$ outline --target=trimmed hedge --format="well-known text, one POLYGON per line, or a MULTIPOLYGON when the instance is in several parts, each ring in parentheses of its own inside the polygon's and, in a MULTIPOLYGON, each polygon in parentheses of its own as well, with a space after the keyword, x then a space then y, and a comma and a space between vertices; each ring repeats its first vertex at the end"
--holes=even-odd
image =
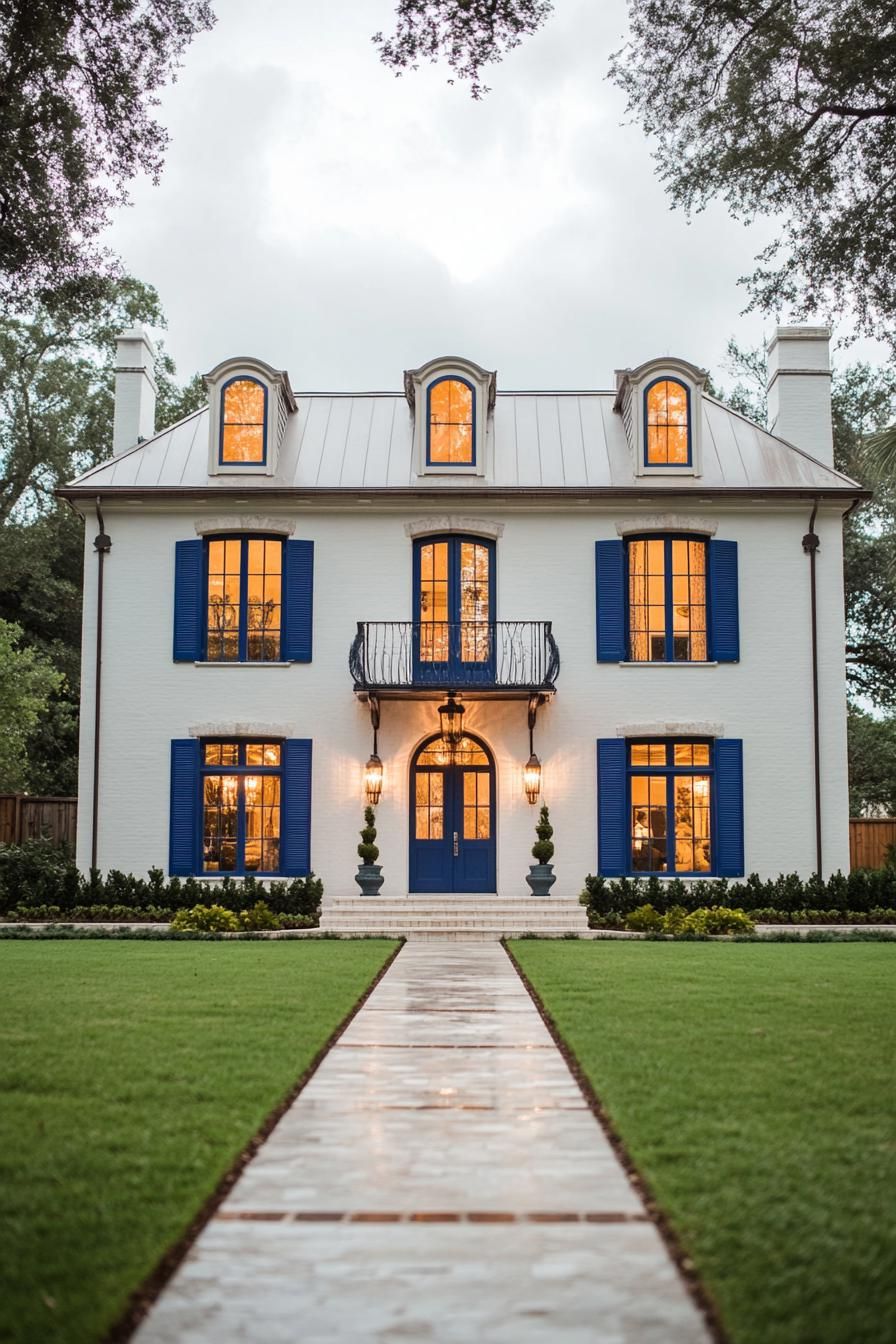
POLYGON ((173 912, 198 906, 219 905, 237 915, 263 899, 275 915, 290 917, 312 925, 318 924, 323 884, 313 873, 302 879, 261 881, 249 876, 239 880, 224 876, 220 882, 174 877, 167 881, 161 868, 151 868, 146 879, 111 869, 104 875, 93 869, 88 877, 81 875, 67 851, 39 840, 18 846, 0 846, 0 914, 13 917, 88 919, 108 918, 117 919, 170 917, 173 912), (99 909, 115 911, 112 915, 84 914, 85 909, 95 912, 99 909), (39 910, 51 910, 52 914, 37 914, 39 910))
POLYGON ((662 880, 656 877, 608 879, 589 875, 580 899, 587 908, 590 924, 600 927, 609 917, 623 920, 642 905, 651 904, 659 914, 666 914, 672 907, 680 907, 689 913, 701 908, 719 905, 746 911, 758 922, 769 922, 770 913, 789 916, 787 922, 834 922, 830 920, 798 920, 791 917, 825 912, 841 921, 883 922, 885 911, 896 920, 896 868, 854 870, 848 876, 838 872, 825 881, 814 876, 804 880, 794 873, 764 880, 753 874, 745 880, 733 882, 726 879, 662 880))

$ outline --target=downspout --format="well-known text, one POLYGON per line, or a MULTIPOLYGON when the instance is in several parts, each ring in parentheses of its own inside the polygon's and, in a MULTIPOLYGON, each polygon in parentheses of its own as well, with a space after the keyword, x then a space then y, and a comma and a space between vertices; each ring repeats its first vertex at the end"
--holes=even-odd
POLYGON ((815 500, 809 522, 809 529, 802 539, 802 548, 809 557, 810 565, 811 625, 813 713, 814 781, 816 849, 816 874, 822 878, 822 831, 821 808, 820 741, 818 674, 817 599, 816 557, 820 544, 820 539, 814 529, 819 502, 815 500))
POLYGON ((95 702, 94 725, 91 845, 91 869, 96 869, 98 853, 98 824, 101 694, 104 559, 111 547, 111 539, 105 531, 100 497, 96 497, 95 505, 99 531, 93 542, 98 561, 97 586, 95 673, 95 702))

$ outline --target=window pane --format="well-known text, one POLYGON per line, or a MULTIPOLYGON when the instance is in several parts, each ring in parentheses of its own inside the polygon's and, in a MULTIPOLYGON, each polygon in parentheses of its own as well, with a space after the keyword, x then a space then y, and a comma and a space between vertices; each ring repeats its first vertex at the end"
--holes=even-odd
POLYGON ((225 424, 222 429, 222 439, 221 460, 225 463, 262 463, 264 459, 264 430, 262 425, 247 425, 225 424))
POLYGON ((674 380, 662 380, 649 388, 646 394, 647 444, 647 463, 653 465, 686 464, 688 459, 688 412, 686 387, 674 380))
POLYGON ((276 766, 280 764, 280 745, 275 743, 247 743, 245 763, 249 766, 276 766))
POLYGON ((675 814, 675 867, 678 872, 705 872, 711 870, 710 821, 710 780, 708 776, 680 776, 674 780, 675 814))
POLYGON ((672 539, 673 633, 673 658, 677 661, 701 661, 707 658, 705 576, 706 545, 703 540, 672 539))
POLYGON ((251 538, 248 543, 247 578, 247 656, 250 661, 275 661, 280 658, 281 608, 281 576, 282 542, 251 538))
POLYGON ((210 541, 208 548, 207 630, 206 643, 206 657, 212 661, 237 661, 239 656, 240 569, 240 541, 210 541))
POLYGON ((460 589, 461 659, 466 662, 486 662, 490 655, 490 635, 489 616, 490 612, 489 575, 490 553, 488 547, 474 543, 462 542, 460 546, 460 589))
POLYGON ((221 457, 223 462, 263 462, 265 454, 264 429, 266 389, 254 379, 239 379, 230 383, 224 390, 222 400, 222 434, 221 457))
POLYGON ((632 867, 635 872, 665 872, 667 868, 666 838, 667 834, 666 776, 632 775, 631 780, 631 825, 632 867))
POLYGON ((233 775, 207 775, 203 783, 203 872, 227 872, 235 870, 237 859, 237 814, 239 787, 238 777, 233 775))
POLYGON ((420 585, 419 596, 420 642, 420 660, 427 662, 446 662, 448 658, 449 642, 448 617, 448 542, 440 542, 422 546, 420 553, 420 585))

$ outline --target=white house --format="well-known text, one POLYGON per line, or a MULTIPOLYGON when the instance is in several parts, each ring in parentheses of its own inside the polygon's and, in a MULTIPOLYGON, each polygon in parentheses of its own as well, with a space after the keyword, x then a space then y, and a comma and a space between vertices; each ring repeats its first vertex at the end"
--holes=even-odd
POLYGON ((78 863, 143 873, 151 864, 182 875, 319 873, 330 916, 356 892, 356 843, 368 792, 376 801, 384 902, 436 894, 440 908, 524 897, 538 802, 549 804, 556 840, 554 895, 571 909, 587 873, 704 876, 847 870, 849 852, 841 518, 865 492, 833 468, 827 328, 779 327, 769 347, 771 434, 709 396, 703 371, 680 358, 659 358, 617 373, 613 391, 504 391, 494 374, 465 358, 439 357, 405 373, 400 393, 295 394, 288 375, 253 357, 229 358, 208 373, 209 407, 159 432, 154 427, 153 345, 141 330, 120 337, 113 457, 61 491, 87 518, 78 863))

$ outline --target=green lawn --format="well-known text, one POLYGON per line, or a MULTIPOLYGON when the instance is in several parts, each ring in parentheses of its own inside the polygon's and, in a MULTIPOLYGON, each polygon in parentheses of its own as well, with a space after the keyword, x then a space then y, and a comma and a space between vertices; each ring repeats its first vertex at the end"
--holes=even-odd
POLYGON ((526 942, 511 944, 515 955, 581 1065, 715 1300, 734 1344, 884 1344, 896 1337, 896 948, 884 945, 694 944, 643 942, 526 942))
POLYGON ((237 942, 0 942, 0 1340, 85 1343, 99 1339, 124 1307, 128 1296, 188 1225, 223 1173, 358 999, 395 947, 388 941, 293 941, 237 942))

